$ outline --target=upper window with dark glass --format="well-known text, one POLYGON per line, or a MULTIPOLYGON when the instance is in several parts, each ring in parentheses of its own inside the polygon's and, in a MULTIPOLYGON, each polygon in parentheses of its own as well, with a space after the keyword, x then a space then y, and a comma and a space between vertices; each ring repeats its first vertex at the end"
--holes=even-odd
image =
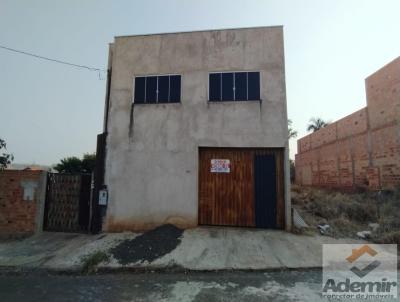
POLYGON ((181 100, 181 75, 164 75, 160 76, 145 76, 135 77, 135 83, 134 102, 140 104, 167 103, 179 103, 181 100))
POLYGON ((209 101, 237 101, 260 100, 260 72, 226 72, 222 73, 209 73, 209 101))

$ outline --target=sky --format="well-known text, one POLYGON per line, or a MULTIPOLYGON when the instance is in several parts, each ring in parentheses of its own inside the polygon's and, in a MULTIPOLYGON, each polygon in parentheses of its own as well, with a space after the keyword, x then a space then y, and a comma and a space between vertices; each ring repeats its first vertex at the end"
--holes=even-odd
MULTIPOLYGON (((371 74, 400 55, 400 16, 400 0, 260 0, 232 1, 204 0, 200 1, 180 0, 161 1, 151 0, 144 1, 58 0, 0 0, 0 45, 82 65, 106 69, 109 43, 113 41, 114 36, 225 28, 284 25, 286 82, 288 115, 299 138, 307 134, 306 127, 310 118, 315 116, 330 121, 334 121, 366 106, 364 79, 371 74)), ((8 149, 15 157, 14 163, 42 164, 51 165, 68 156, 81 156, 85 153, 94 152, 96 147, 96 135, 102 132, 103 115, 106 83, 104 74, 71 67, 41 60, 0 49, 0 137, 6 140, 8 149)), ((292 140, 290 144, 291 158, 296 152, 296 140, 292 140)))

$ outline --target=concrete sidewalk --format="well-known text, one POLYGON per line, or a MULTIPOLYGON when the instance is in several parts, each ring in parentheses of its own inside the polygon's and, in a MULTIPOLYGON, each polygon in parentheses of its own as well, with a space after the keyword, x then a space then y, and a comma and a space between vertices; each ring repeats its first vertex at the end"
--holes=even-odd
POLYGON ((329 237, 296 235, 282 231, 216 227, 200 227, 193 229, 171 232, 166 235, 160 231, 152 237, 135 233, 117 233, 95 235, 56 233, 45 233, 18 241, 0 243, 0 267, 11 269, 44 269, 62 271, 77 271, 81 270, 83 263, 81 259, 96 252, 105 252, 110 256, 110 260, 99 264, 99 269, 120 269, 124 268, 139 269, 166 269, 173 268, 193 270, 228 270, 232 269, 253 270, 313 268, 319 268, 322 264, 322 243, 360 243, 360 241, 350 239, 346 240, 337 240, 329 237))

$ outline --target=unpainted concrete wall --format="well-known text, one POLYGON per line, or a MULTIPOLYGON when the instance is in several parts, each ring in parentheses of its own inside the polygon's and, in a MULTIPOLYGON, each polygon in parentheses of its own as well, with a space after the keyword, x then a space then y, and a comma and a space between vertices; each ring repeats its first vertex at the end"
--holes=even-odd
POLYGON ((400 65, 400 57, 393 61, 366 79, 367 107, 360 110, 316 132, 306 136, 298 140, 298 154, 296 154, 296 183, 303 185, 338 187, 352 187, 359 186, 374 189, 384 188, 389 189, 400 185, 400 65))
POLYGON ((182 227, 197 226, 198 194, 198 147, 285 147, 286 190, 287 214, 290 218, 287 127, 283 39, 283 27, 259 28, 181 33, 140 36, 117 37, 111 47, 112 59, 112 73, 108 125, 106 169, 105 179, 109 192, 109 201, 104 229, 108 231, 143 230, 165 223, 173 223, 182 227), (208 103, 208 74, 215 71, 261 71, 261 101, 208 103), (161 74, 182 74, 182 95, 180 104, 133 104, 134 77, 142 75, 156 75, 161 74))

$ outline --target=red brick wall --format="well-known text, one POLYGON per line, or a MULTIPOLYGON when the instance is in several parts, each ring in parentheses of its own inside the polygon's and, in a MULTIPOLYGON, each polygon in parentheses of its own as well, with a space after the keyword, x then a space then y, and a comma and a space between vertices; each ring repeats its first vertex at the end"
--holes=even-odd
POLYGON ((352 144, 350 139, 342 139, 337 141, 338 159, 339 164, 338 166, 339 182, 339 186, 350 187, 348 186, 353 186, 353 166, 351 146, 352 144))
POLYGON ((368 77, 365 81, 367 100, 367 105, 369 110, 371 129, 376 129, 391 123, 393 121, 399 122, 400 106, 400 57, 399 57, 375 73, 368 77))
POLYGON ((37 213, 39 209, 42 190, 44 189, 43 182, 41 182, 41 176, 43 175, 43 171, 31 171, 9 170, 0 171, 0 234, 14 235, 25 234, 31 234, 35 232, 37 225, 36 226, 37 213), (33 200, 24 200, 24 189, 22 183, 28 181, 37 182, 37 187, 34 192, 33 200))
POLYGON ((366 79, 367 102, 368 106, 316 132, 297 140, 298 152, 295 159, 296 171, 296 183, 303 185, 338 187, 368 186, 372 189, 383 188, 393 188, 400 185, 400 57, 366 79))
POLYGON ((375 166, 380 168, 380 175, 382 183, 390 187, 394 187, 400 184, 400 146, 399 142, 400 128, 398 124, 379 129, 372 130, 373 157, 375 166))

